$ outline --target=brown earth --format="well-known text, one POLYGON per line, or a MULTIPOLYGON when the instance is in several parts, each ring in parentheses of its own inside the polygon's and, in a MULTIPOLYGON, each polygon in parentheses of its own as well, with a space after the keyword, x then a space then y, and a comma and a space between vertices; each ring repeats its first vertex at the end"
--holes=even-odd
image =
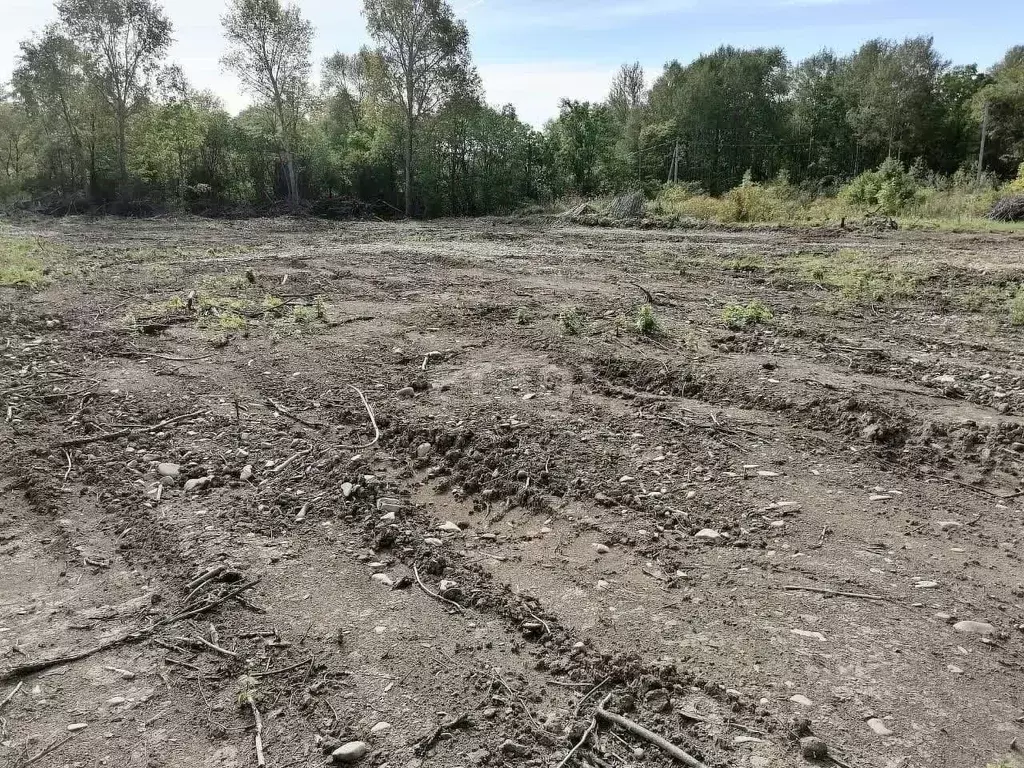
MULTIPOLYGON (((842 765, 914 768, 983 766, 1024 743, 1024 495, 1024 344, 1003 300, 1024 276, 1021 238, 907 233, 655 231, 589 229, 543 220, 446 221, 428 224, 78 220, 14 221, 15 236, 36 236, 62 255, 43 288, 0 290, 0 510, 0 761, 13 766, 255 766, 253 699, 269 768, 323 765, 325 749, 353 740, 368 741, 367 767, 558 765, 591 723, 598 702, 668 738, 707 766, 807 766, 798 738, 813 731, 842 765), (754 299, 772 308, 773 322, 731 331, 721 319, 725 305, 754 299), (878 292, 870 274, 851 286, 825 273, 852 252, 887 275, 878 292), (640 336, 633 325, 644 290, 651 292, 661 334, 640 336), (573 336, 558 318, 572 306, 583 321, 573 336), (216 565, 224 570, 193 590, 188 583, 216 565), (160 482, 160 462, 178 464, 178 476, 160 482)), ((619 726, 603 723, 569 761, 589 768, 672 764, 671 758, 619 726)))

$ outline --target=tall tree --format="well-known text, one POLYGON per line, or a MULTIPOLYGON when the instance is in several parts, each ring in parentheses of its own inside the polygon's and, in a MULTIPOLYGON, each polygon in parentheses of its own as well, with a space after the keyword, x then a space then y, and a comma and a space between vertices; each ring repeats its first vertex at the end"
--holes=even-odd
POLYGON ((414 133, 420 117, 437 109, 455 92, 465 89, 466 84, 477 79, 471 70, 468 31, 464 22, 456 19, 450 6, 445 0, 364 0, 364 12, 369 34, 376 44, 379 71, 392 101, 401 108, 404 119, 405 209, 407 217, 413 213, 413 157, 414 133))
POLYGON ((1001 161, 1010 166, 1007 170, 1011 172, 1020 164, 1024 163, 1024 46, 1015 46, 1009 50, 1001 61, 991 70, 989 83, 975 96, 975 107, 979 115, 987 107, 989 115, 989 126, 993 141, 998 148, 998 155, 1001 161))
POLYGON ((642 65, 638 61, 631 64, 622 64, 613 79, 608 99, 608 105, 620 124, 625 124, 632 113, 642 107, 646 97, 645 74, 642 65))
POLYGON ((294 153, 299 123, 308 93, 311 59, 313 28, 295 5, 282 6, 279 0, 231 0, 227 14, 221 18, 229 48, 222 60, 224 66, 236 74, 245 89, 257 98, 272 116, 280 145, 281 160, 285 168, 288 200, 294 205, 299 199, 299 185, 294 153))
POLYGON ((172 25, 160 6, 152 0, 58 0, 57 9, 62 23, 70 37, 81 45, 89 56, 97 84, 113 114, 116 132, 119 179, 123 184, 127 179, 127 123, 146 98, 151 76, 155 72, 172 41, 172 25))

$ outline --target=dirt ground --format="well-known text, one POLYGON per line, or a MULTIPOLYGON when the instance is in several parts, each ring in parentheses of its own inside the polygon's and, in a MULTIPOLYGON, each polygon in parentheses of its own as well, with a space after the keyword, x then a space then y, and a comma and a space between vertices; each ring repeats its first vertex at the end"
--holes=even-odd
POLYGON ((1007 301, 1024 275, 1024 240, 1010 236, 828 231, 642 231, 584 228, 549 219, 333 224, 285 219, 245 222, 44 219, 11 221, 7 238, 34 237, 50 271, 45 285, 0 290, 0 763, 15 766, 257 766, 255 715, 268 768, 322 765, 341 743, 365 742, 364 767, 560 766, 563 761, 585 768, 672 765, 674 760, 645 738, 594 714, 599 705, 659 734, 706 766, 765 768, 812 765, 810 734, 824 741, 836 765, 860 768, 967 768, 1010 757, 1024 740, 1024 331, 1011 324, 1007 301), (730 329, 722 312, 760 300, 773 320, 730 329), (648 291, 660 333, 635 330, 648 291))

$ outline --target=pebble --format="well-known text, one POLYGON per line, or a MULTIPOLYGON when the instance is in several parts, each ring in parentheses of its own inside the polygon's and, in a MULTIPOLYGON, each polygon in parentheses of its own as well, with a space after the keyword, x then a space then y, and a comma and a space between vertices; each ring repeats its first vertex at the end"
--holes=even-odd
POLYGON ((180 470, 180 465, 173 463, 164 462, 159 464, 158 463, 157 471, 160 476, 165 477, 178 477, 180 470))
POLYGON ((525 745, 517 743, 508 738, 501 745, 500 750, 505 754, 523 757, 529 755, 529 748, 525 745))
POLYGON ((932 581, 920 581, 914 584, 914 588, 919 589, 933 589, 939 586, 938 582, 932 581))
POLYGON ((439 529, 443 531, 455 533, 461 533, 461 528, 455 523, 451 521, 447 521, 440 526, 439 525, 439 529))
POLYGON ((987 635, 996 633, 995 627, 991 624, 985 622, 971 621, 961 621, 954 624, 954 630, 961 632, 967 633, 987 635))
POLYGON ((394 514, 402 510, 402 504, 400 500, 392 498, 381 498, 377 500, 377 507, 379 511, 394 514))
POLYGON ((881 719, 876 718, 867 719, 867 724, 876 735, 883 736, 888 736, 894 734, 881 719))
POLYGON ((243 467, 240 473, 240 480, 244 482, 250 480, 253 475, 253 467, 251 464, 243 467))
POLYGON ((376 723, 370 730, 370 733, 373 735, 378 736, 390 730, 392 726, 391 724, 385 721, 376 723))
POLYGON ((415 390, 411 387, 407 386, 398 390, 396 393, 397 396, 401 398, 411 398, 415 395, 415 390))
POLYGON ((439 546, 443 544, 443 542, 441 539, 433 537, 424 537, 424 543, 433 546, 439 546))
POLYGON ((944 622, 944 623, 951 624, 955 623, 955 617, 950 614, 942 612, 934 613, 934 618, 944 622))
POLYGON ((937 524, 942 531, 947 531, 957 529, 963 527, 962 523, 954 521, 939 521, 937 524))
POLYGON ((381 573, 374 573, 371 577, 372 580, 386 586, 390 587, 394 585, 393 581, 387 574, 381 573))
POLYGON ((610 547, 604 544, 598 543, 594 543, 592 546, 598 554, 606 554, 610 552, 610 547))
POLYGON ((812 706, 813 702, 808 698, 800 694, 796 694, 790 697, 790 701, 799 704, 803 706, 812 706))
POLYGON ((418 446, 417 451, 417 456, 420 458, 424 458, 428 456, 432 451, 432 445, 428 442, 424 442, 418 446))
POLYGON ((720 539, 721 535, 719 532, 712 529, 703 529, 694 535, 696 538, 708 541, 716 541, 720 539))
POLYGON ((827 745, 822 739, 812 736, 800 738, 801 755, 807 759, 818 760, 825 759, 828 755, 828 749, 827 745))
POLYGON ((187 481, 184 486, 184 490, 187 492, 204 488, 209 483, 211 478, 207 477, 200 478, 194 478, 187 481))
POLYGON ((89 725, 86 723, 75 723, 67 726, 67 730, 70 732, 77 732, 86 729, 89 725))
POLYGON ((331 755, 332 759, 336 762, 345 763, 352 763, 361 760, 369 752, 369 746, 366 742, 358 741, 353 741, 345 744, 333 751, 331 755))
POLYGON ((353 483, 347 482, 341 483, 341 491, 344 498, 349 498, 352 494, 354 487, 353 483))

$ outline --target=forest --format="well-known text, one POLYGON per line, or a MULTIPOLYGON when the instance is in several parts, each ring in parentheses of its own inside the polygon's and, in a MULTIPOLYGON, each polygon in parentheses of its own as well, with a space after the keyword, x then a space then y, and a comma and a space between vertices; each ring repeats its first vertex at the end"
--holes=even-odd
POLYGON ((990 70, 946 60, 927 36, 903 40, 871 39, 850 53, 824 50, 802 61, 790 61, 781 48, 740 49, 724 45, 689 62, 669 61, 659 73, 646 73, 637 62, 620 67, 602 103, 563 98, 558 115, 538 131, 518 118, 514 105, 489 106, 470 53, 470 31, 444 0, 365 0, 362 17, 372 44, 314 62, 311 49, 315 30, 296 5, 273 0, 231 0, 223 17, 222 67, 236 76, 253 104, 238 115, 229 114, 214 93, 195 89, 167 54, 175 35, 174 22, 156 0, 57 0, 58 21, 22 41, 11 80, 0 91, 0 202, 53 212, 178 210, 211 215, 296 209, 325 210, 345 199, 378 211, 425 217, 507 212, 572 196, 593 197, 638 189, 667 201, 713 200, 735 188, 763 185, 797 191, 807 199, 843 194, 848 201, 895 212, 930 195, 960 190, 988 205, 1008 192, 1024 190, 1024 63, 1024 46, 1013 46, 990 70))

